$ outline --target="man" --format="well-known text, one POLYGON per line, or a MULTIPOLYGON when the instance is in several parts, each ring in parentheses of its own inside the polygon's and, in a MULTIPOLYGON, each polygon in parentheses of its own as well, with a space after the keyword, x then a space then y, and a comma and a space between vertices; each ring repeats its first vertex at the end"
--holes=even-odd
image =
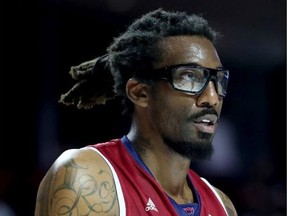
POLYGON ((109 46, 106 55, 71 68, 71 76, 79 82, 60 98, 60 102, 69 105, 75 105, 79 108, 89 109, 98 104, 103 104, 116 97, 122 97, 126 106, 124 113, 131 117, 131 127, 127 135, 102 143, 65 151, 54 163, 40 184, 37 197, 35 215, 111 215, 130 216, 153 215, 169 216, 180 215, 203 215, 207 216, 238 215, 231 201, 223 192, 209 184, 207 180, 198 176, 190 167, 191 161, 209 158, 213 152, 212 140, 216 129, 227 87, 229 73, 222 65, 214 45, 218 35, 202 17, 181 12, 170 12, 159 9, 139 18, 109 46))

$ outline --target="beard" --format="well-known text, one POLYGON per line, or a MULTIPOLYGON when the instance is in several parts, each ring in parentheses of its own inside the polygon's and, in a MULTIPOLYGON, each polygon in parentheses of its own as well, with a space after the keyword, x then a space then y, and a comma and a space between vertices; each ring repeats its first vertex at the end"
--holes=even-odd
MULTIPOLYGON (((151 109, 151 122, 153 122, 155 126, 154 130, 158 131, 163 141, 171 150, 171 151, 176 153, 193 161, 211 159, 211 157, 214 152, 214 147, 212 144, 214 134, 202 132, 196 129, 193 125, 196 119, 202 116, 207 114, 219 116, 218 112, 213 108, 205 108, 191 114, 191 106, 177 105, 169 100, 167 101, 164 99, 167 97, 160 95, 159 98, 156 93, 157 97, 153 94, 154 103, 151 109)), ((155 92, 158 92, 156 88, 155 92)))
MULTIPOLYGON (((214 151, 214 148, 211 142, 204 143, 199 141, 173 141, 169 138, 167 137, 163 137, 163 139, 167 146, 173 151, 189 159, 194 161, 199 160, 211 159, 211 157, 214 151)), ((204 138, 208 136, 211 136, 211 134, 201 134, 202 138, 204 138)))

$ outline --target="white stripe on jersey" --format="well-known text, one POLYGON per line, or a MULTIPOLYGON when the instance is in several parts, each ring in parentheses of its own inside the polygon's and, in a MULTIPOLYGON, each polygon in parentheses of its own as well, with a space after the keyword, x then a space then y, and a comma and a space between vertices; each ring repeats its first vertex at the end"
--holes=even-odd
POLYGON ((204 182, 205 182, 214 193, 221 204, 225 211, 227 216, 229 216, 226 209, 222 199, 221 199, 219 195, 215 189, 205 178, 201 177, 201 178, 203 181, 204 182))
POLYGON ((120 215, 118 216, 126 216, 126 209, 125 202, 124 198, 123 193, 119 179, 116 172, 113 167, 112 165, 104 155, 97 149, 95 147, 91 147, 91 149, 95 150, 105 161, 109 167, 112 173, 114 180, 116 188, 118 199, 120 215))

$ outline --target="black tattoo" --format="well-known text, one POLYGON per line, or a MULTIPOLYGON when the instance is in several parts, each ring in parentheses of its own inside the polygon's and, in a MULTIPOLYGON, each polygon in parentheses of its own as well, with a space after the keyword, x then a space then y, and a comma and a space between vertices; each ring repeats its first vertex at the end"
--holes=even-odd
MULTIPOLYGON (((65 172, 63 182, 61 185, 56 188, 52 186, 55 190, 53 191, 53 195, 48 202, 44 205, 52 207, 54 210, 54 214, 59 215, 70 215, 81 216, 99 213, 102 212, 109 212, 115 205, 117 198, 115 189, 115 185, 111 174, 104 170, 100 170, 96 175, 91 175, 82 171, 89 168, 80 166, 75 163, 76 162, 72 160, 65 165, 65 172), (102 181, 98 179, 106 179, 102 181), (81 209, 78 207, 81 206, 81 209)), ((46 209, 44 212, 48 212, 46 209)))

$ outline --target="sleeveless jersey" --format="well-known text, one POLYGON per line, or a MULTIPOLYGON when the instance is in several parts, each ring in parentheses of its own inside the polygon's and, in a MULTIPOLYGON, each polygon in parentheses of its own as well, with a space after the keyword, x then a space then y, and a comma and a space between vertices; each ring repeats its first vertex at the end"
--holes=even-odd
POLYGON ((197 203, 193 209, 193 204, 185 205, 178 205, 173 199, 168 196, 145 165, 126 136, 121 139, 115 139, 108 142, 91 145, 103 158, 111 169, 115 183, 118 199, 120 212, 120 216, 171 216, 226 216, 227 214, 224 206, 220 198, 213 187, 205 179, 201 178, 194 171, 190 169, 188 175, 188 179, 190 183, 191 190, 196 194, 197 203))

